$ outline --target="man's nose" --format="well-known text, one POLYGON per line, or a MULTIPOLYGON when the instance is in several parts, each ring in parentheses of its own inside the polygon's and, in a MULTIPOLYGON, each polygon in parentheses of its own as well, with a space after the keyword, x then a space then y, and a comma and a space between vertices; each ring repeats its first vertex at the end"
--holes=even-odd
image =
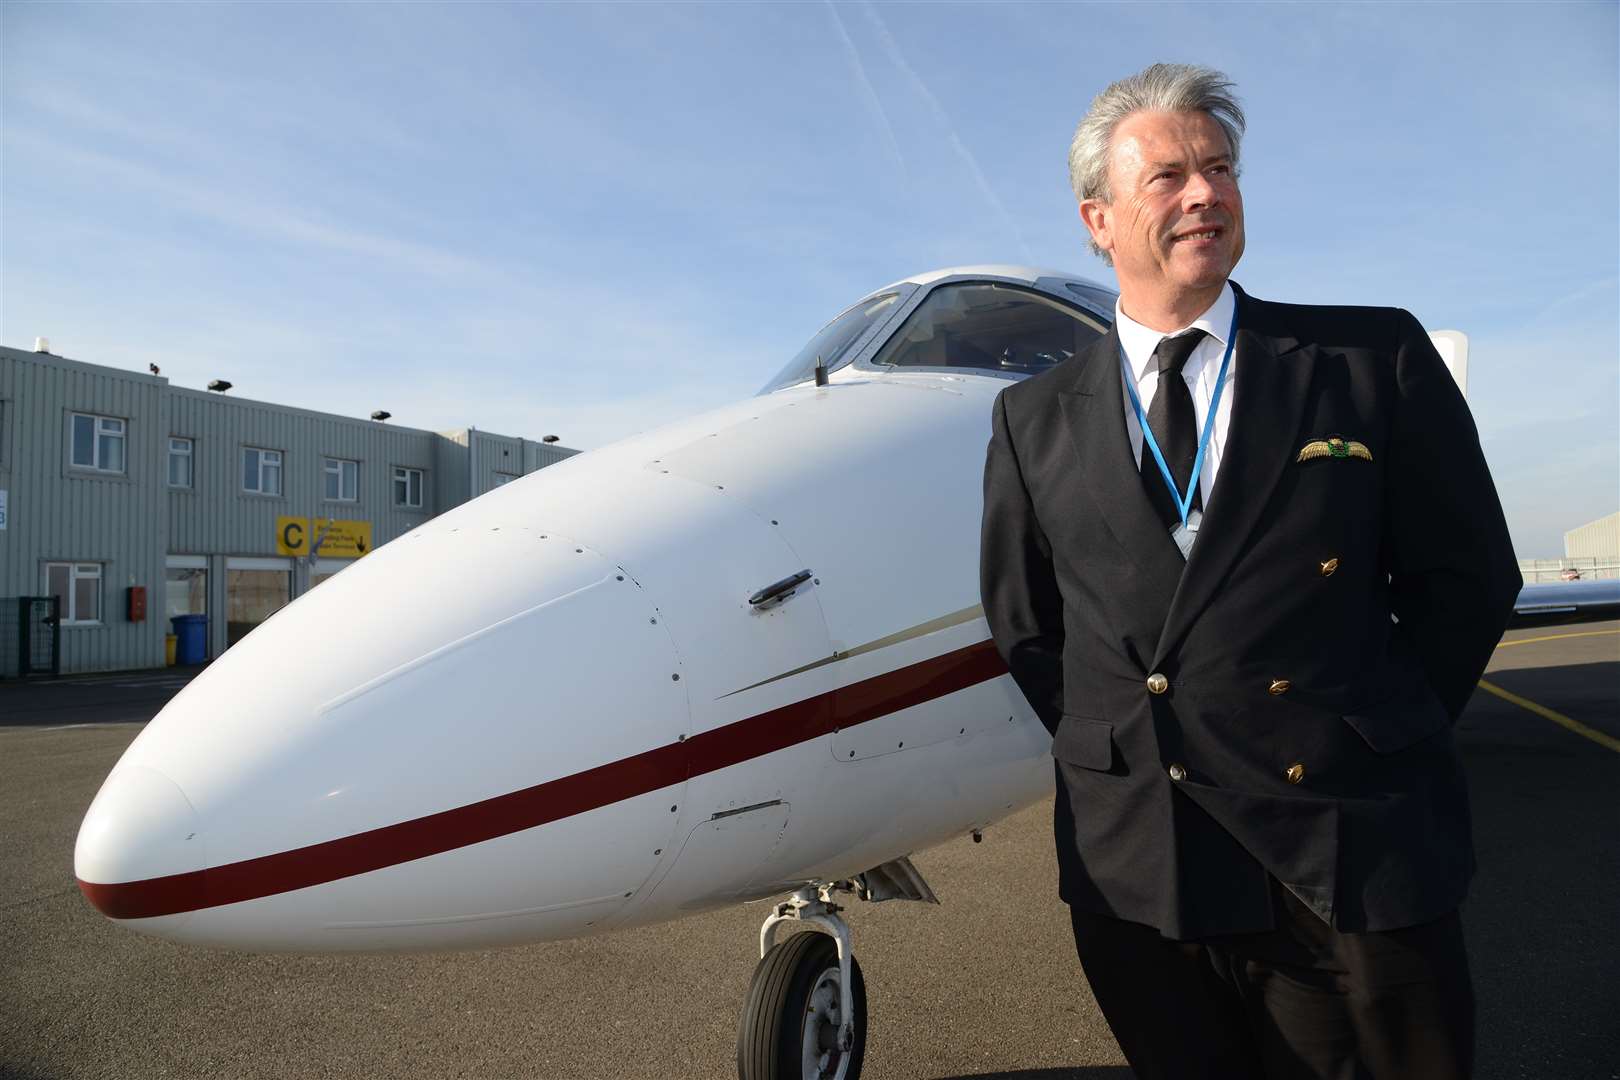
POLYGON ((1202 172, 1192 172, 1183 188, 1182 200, 1184 212, 1210 208, 1219 204, 1221 197, 1216 186, 1202 172))

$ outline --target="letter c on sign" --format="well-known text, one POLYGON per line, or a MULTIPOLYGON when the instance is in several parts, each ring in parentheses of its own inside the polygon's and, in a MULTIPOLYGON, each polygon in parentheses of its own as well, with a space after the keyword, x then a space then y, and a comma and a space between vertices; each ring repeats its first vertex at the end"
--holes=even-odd
POLYGON ((297 522, 288 522, 283 531, 283 543, 288 549, 299 550, 303 545, 303 527, 297 522))

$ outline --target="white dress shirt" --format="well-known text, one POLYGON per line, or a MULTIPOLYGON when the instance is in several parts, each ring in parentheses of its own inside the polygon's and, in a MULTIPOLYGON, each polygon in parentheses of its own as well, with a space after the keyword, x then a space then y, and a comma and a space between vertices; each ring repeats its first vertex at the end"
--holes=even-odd
MULTIPOLYGON (((1215 390, 1236 303, 1232 286, 1227 283, 1212 306, 1186 326, 1168 335, 1144 326, 1130 318, 1116 302, 1116 320, 1121 346, 1121 373, 1126 425, 1133 455, 1140 469, 1144 440, 1125 383, 1134 380, 1145 417, 1149 413, 1158 381, 1158 371, 1152 357, 1160 340, 1196 327, 1207 335, 1187 360, 1182 372, 1193 401, 1198 434, 1202 435, 1215 390)), ((1229 429, 1238 359, 1234 352, 1226 377, 1226 388, 1221 396, 1213 431, 1200 469, 1200 495, 1206 512, 1223 455, 1229 429)))

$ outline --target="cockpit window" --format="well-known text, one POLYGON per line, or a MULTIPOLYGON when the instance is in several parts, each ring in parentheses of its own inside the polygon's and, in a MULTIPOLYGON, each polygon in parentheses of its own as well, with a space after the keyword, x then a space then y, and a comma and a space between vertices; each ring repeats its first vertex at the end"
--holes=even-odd
POLYGON ((898 290, 865 299, 842 313, 823 328, 760 392, 762 394, 810 380, 818 363, 822 364, 830 371, 843 366, 855 345, 873 325, 893 312, 903 294, 898 290))
POLYGON ((1067 289, 1082 301, 1097 311, 1107 313, 1109 321, 1112 321, 1112 316, 1115 309, 1115 295, 1108 290, 1092 285, 1075 282, 1066 282, 1067 289))
POLYGON ((873 365, 940 369, 965 368, 1020 376, 1039 373, 1061 363, 1107 332, 1102 321, 1033 291, 1002 284, 978 282, 942 286, 933 292, 873 359, 873 365))

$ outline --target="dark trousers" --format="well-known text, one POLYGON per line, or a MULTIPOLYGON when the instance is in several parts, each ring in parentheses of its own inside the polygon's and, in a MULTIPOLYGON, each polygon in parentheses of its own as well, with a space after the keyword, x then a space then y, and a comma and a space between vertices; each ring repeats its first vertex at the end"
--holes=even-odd
POLYGON ((1457 912, 1429 924, 1387 932, 1354 934, 1333 931, 1283 888, 1274 885, 1275 930, 1186 943, 1165 939, 1152 927, 1071 909, 1077 950, 1090 985, 1123 1052, 1140 1080, 1461 1080, 1472 1075, 1475 1001, 1457 912))

